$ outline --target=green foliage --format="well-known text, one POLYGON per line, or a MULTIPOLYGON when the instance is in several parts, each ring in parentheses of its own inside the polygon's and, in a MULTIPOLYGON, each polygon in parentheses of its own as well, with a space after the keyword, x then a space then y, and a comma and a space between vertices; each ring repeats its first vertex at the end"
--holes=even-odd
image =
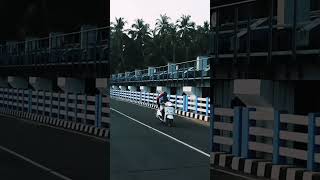
POLYGON ((132 24, 130 29, 126 29, 124 28, 127 23, 123 18, 116 18, 111 27, 111 58, 112 74, 117 73, 122 73, 126 71, 132 71, 136 69, 143 69, 149 66, 159 66, 164 65, 169 62, 181 62, 194 59, 199 56, 208 54, 209 40, 209 23, 205 21, 202 26, 196 26, 189 15, 183 15, 175 23, 171 22, 171 18, 165 14, 160 16, 156 21, 155 28, 151 29, 149 24, 145 23, 143 19, 138 19, 132 24))

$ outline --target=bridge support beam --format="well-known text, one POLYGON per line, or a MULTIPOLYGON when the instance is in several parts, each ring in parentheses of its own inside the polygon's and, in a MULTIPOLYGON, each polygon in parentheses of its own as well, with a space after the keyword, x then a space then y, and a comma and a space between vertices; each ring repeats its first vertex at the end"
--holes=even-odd
POLYGON ((9 83, 11 87, 18 89, 27 89, 28 87, 28 82, 27 78, 23 77, 15 76, 9 76, 8 79, 8 83, 9 83))
POLYGON ((188 95, 191 96, 195 96, 202 97, 202 88, 200 87, 184 86, 183 88, 183 92, 188 95))
POLYGON ((66 93, 79 93, 81 94, 85 93, 85 80, 78 79, 74 78, 62 77, 58 77, 58 86, 66 93))
POLYGON ((136 92, 137 91, 137 87, 135 86, 128 86, 128 89, 131 91, 136 92))
POLYGON ((109 89, 108 79, 106 78, 96 78, 96 87, 99 91, 101 94, 105 94, 108 93, 109 89))
POLYGON ((164 91, 168 93, 170 93, 170 88, 169 87, 161 86, 157 86, 156 89, 157 93, 161 92, 165 92, 164 91))
POLYGON ((147 86, 140 86, 141 93, 142 92, 150 93, 151 92, 151 88, 147 86))
POLYGON ((124 91, 127 91, 128 90, 127 86, 119 86, 120 89, 124 91))
POLYGON ((40 77, 29 77, 29 83, 35 90, 52 91, 53 89, 53 82, 52 80, 40 77))

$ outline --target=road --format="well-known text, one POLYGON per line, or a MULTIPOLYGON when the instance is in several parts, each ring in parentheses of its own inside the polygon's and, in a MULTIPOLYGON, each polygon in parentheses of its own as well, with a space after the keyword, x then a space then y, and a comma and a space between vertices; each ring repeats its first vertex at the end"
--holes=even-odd
POLYGON ((44 126, 26 121, 0 116, 0 180, 7 180, 33 179, 56 180, 65 180, 69 179, 76 180, 109 180, 109 154, 109 142, 105 140, 55 128, 44 126))
MULTIPOLYGON (((110 151, 111 159, 111 180, 142 180, 146 179, 161 180, 192 180, 196 179, 203 180, 210 179, 209 150, 209 124, 177 116, 175 118, 175 127, 167 127, 160 123, 155 117, 155 110, 125 102, 112 99, 111 104, 112 109, 111 114, 112 121, 111 124, 111 147, 110 151)), ((249 178, 226 171, 217 169, 211 172, 211 179, 238 180, 248 180, 249 178)))

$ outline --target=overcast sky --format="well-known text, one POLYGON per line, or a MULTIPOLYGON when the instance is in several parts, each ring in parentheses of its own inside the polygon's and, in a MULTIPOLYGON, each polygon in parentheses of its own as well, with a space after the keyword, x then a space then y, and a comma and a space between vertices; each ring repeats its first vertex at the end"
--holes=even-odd
POLYGON ((110 2, 111 10, 110 15, 112 23, 115 21, 115 17, 124 17, 130 25, 134 22, 134 20, 138 18, 142 18, 153 27, 155 23, 156 19, 160 17, 160 14, 166 14, 171 17, 171 21, 176 21, 182 14, 191 15, 192 20, 196 22, 197 25, 202 25, 205 20, 209 21, 210 15, 210 0, 111 0, 110 2))

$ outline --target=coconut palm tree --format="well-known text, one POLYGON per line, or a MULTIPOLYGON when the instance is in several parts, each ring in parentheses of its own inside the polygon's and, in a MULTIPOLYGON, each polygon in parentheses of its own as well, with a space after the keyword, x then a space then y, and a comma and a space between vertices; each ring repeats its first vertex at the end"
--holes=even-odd
POLYGON ((147 44, 150 40, 151 38, 150 25, 146 23, 145 23, 143 19, 137 19, 133 25, 132 23, 132 28, 129 32, 129 35, 130 33, 132 39, 137 43, 138 48, 140 51, 144 62, 146 61, 145 56, 145 48, 147 44))
POLYGON ((195 31, 195 23, 191 21, 191 16, 189 15, 182 15, 180 19, 177 20, 177 22, 179 37, 181 38, 183 45, 185 49, 185 59, 188 60, 189 58, 189 49, 191 45, 192 41, 192 37, 195 31))
POLYGON ((125 19, 121 17, 115 19, 115 24, 113 21, 111 24, 111 46, 113 47, 111 53, 113 58, 111 59, 117 62, 118 61, 120 61, 120 64, 118 63, 120 66, 125 64, 124 52, 125 42, 125 38, 127 38, 126 31, 128 31, 124 29, 126 23, 128 23, 124 20, 125 19))

